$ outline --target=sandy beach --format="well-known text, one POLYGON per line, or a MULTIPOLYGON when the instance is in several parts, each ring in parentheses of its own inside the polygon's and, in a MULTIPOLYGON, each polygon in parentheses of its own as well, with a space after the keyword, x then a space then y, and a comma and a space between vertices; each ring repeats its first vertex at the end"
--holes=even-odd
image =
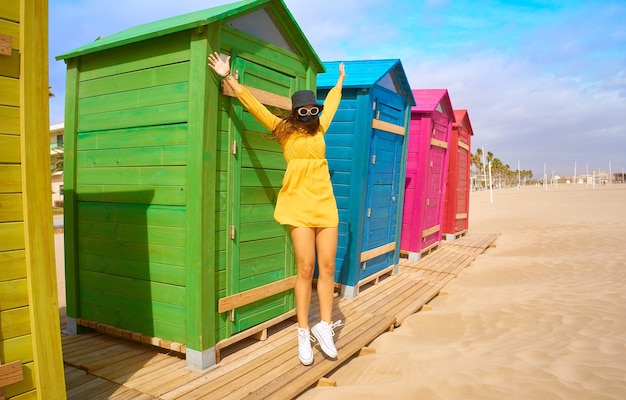
POLYGON ((495 245, 478 258, 443 290, 448 293, 431 300, 432 310, 419 312, 411 316, 398 328, 377 338, 371 345, 377 353, 350 360, 328 377, 337 382, 337 387, 317 387, 303 394, 300 399, 525 399, 626 399, 626 222, 626 185, 588 186, 563 184, 558 186, 495 190, 491 204, 489 192, 473 192, 470 201, 470 233, 501 233, 495 245))

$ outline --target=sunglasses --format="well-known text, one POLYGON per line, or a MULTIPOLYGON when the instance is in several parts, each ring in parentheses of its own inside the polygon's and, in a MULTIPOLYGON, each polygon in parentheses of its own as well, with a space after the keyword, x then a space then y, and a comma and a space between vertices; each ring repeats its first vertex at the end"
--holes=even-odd
POLYGON ((308 109, 303 107, 298 109, 297 112, 299 116, 305 116, 309 115, 314 116, 318 115, 320 111, 320 108, 318 107, 314 107, 308 108, 308 109))

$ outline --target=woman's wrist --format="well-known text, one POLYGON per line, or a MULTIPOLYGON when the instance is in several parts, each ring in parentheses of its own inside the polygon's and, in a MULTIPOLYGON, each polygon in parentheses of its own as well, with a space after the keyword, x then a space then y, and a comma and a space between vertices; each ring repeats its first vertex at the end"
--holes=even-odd
POLYGON ((222 78, 224 79, 228 79, 229 77, 233 77, 232 76, 231 72, 227 72, 229 73, 222 78))

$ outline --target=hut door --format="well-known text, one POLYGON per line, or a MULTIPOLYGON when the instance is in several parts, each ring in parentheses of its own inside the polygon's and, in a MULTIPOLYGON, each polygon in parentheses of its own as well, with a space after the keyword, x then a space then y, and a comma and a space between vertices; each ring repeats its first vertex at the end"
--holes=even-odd
POLYGON ((363 234, 360 279, 368 276, 393 264, 394 249, 398 246, 396 232, 398 209, 399 186, 400 182, 403 143, 405 138, 399 131, 404 131, 404 116, 403 107, 395 102, 392 96, 387 97, 383 94, 378 97, 374 104, 374 117, 372 126, 368 180, 366 191, 366 211, 363 234))
MULTIPOLYGON (((229 115, 228 171, 226 199, 225 203, 227 224, 226 267, 225 275, 226 279, 225 295, 230 296, 245 292, 247 298, 257 299, 236 309, 229 314, 230 333, 238 332, 293 310, 296 304, 291 289, 267 297, 268 290, 255 289, 268 285, 285 283, 296 273, 286 228, 276 223, 273 217, 277 194, 280 189, 286 166, 280 145, 269 136, 269 132, 248 113, 236 99, 231 98, 226 111, 229 115)), ((239 83, 255 89, 263 84, 263 90, 256 93, 258 99, 264 103, 264 92, 288 93, 289 89, 273 82, 294 82, 277 72, 242 59, 236 59, 233 64, 238 74, 239 83)))
POLYGON ((441 237, 442 226, 440 226, 442 220, 443 202, 442 204, 445 174, 444 168, 447 149, 447 139, 446 135, 447 127, 447 120, 445 115, 436 111, 433 115, 433 125, 431 131, 428 170, 428 176, 426 184, 426 202, 423 216, 422 249, 439 241, 441 237))

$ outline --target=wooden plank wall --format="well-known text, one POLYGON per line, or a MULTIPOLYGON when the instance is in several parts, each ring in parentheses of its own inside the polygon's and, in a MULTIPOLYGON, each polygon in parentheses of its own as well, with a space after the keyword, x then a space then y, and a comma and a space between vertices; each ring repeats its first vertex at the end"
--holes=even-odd
POLYGON ((0 146, 0 259, 0 364, 20 362, 21 374, 16 381, 0 390, 0 397, 19 399, 66 398, 62 363, 59 321, 50 200, 49 154, 48 133, 49 118, 48 114, 47 1, 4 0, 0 5, 0 146))

